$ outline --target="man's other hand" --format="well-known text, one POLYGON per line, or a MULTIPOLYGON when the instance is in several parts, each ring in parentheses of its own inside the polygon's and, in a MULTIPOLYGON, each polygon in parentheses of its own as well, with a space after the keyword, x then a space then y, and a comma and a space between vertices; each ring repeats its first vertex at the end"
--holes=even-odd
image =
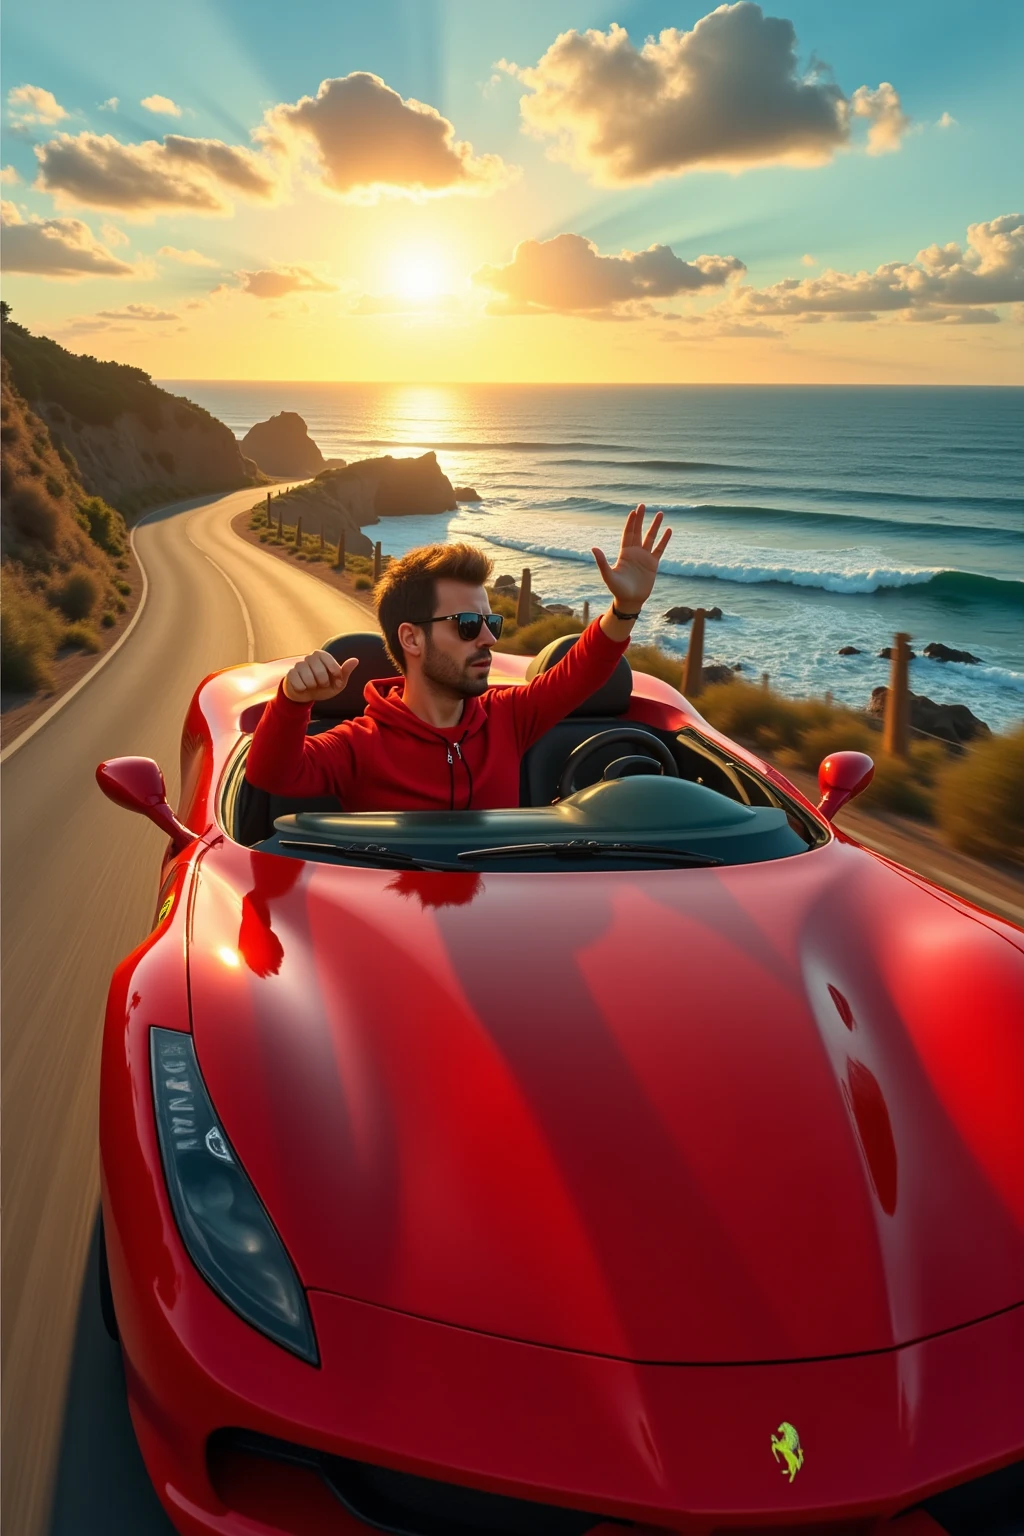
POLYGON ((657 512, 645 536, 643 529, 646 507, 640 503, 627 517, 616 564, 612 567, 603 552, 597 548, 591 549, 602 576, 615 601, 626 613, 638 610, 649 596, 657 575, 659 563, 671 537, 671 531, 666 531, 659 541, 655 542, 663 520, 663 512, 657 512))
POLYGON ((332 698, 343 690, 358 663, 355 657, 340 663, 326 651, 316 650, 305 657, 291 668, 285 677, 283 685, 285 695, 293 702, 305 705, 332 698))

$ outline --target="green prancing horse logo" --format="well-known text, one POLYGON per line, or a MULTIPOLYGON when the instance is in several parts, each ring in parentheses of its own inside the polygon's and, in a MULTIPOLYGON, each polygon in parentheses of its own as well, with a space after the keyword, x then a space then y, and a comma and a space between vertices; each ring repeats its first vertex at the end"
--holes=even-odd
POLYGON ((790 1484, 794 1480, 796 1473, 802 1468, 804 1461, 804 1452, 800 1444, 799 1434, 793 1425, 784 1420, 771 1438, 771 1450, 776 1461, 783 1460, 785 1464, 783 1468, 784 1475, 788 1471, 790 1484))

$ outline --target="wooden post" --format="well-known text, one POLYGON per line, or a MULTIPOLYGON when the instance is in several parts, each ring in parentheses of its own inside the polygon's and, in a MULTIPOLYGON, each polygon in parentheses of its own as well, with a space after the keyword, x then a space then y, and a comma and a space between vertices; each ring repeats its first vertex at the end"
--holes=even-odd
POLYGON ((295 549, 302 549, 302 518, 298 516, 295 520, 295 549))
POLYGON ((827 706, 832 707, 833 705, 833 694, 831 690, 826 690, 824 697, 824 701, 827 706))
POLYGON ((346 564, 345 535, 344 527, 342 527, 339 534, 337 553, 335 568, 340 571, 344 572, 346 564))
POLYGON ((909 754, 909 734, 910 712, 909 687, 909 633, 899 632, 894 635, 891 662, 890 683, 886 698, 883 732, 883 748, 888 754, 905 759, 909 754))
POLYGON ((766 671, 761 673, 761 684, 763 689, 767 691, 770 687, 770 674, 766 671))
POLYGON ((319 536, 319 545, 321 552, 325 550, 325 542, 323 525, 321 522, 319 536))
POLYGON ((529 568, 523 568, 516 614, 516 623, 519 628, 530 624, 532 616, 531 591, 531 573, 529 568))
POLYGON ((277 533, 277 538, 283 541, 283 510, 279 502, 278 510, 277 533))
POLYGON ((374 545, 373 560, 373 580, 375 585, 380 580, 381 574, 381 542, 377 541, 374 545))
POLYGON ((268 490, 266 497, 266 516, 268 528, 271 526, 271 505, 272 497, 270 492, 268 490))
POLYGON ((696 697, 703 689, 703 654, 705 619, 705 610, 699 607, 694 613, 691 628, 688 649, 683 670, 681 692, 688 698, 696 697))
POLYGON ((588 600, 585 600, 583 604, 582 613, 582 621, 585 628, 590 623, 590 605, 588 600))

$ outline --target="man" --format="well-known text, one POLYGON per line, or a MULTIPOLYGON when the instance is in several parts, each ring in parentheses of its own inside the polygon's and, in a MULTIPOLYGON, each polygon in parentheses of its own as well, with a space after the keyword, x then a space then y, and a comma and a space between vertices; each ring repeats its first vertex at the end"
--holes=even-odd
POLYGON ((491 809, 518 805, 520 760, 532 743, 607 681, 628 644, 632 628, 652 588, 671 531, 655 543, 663 515, 658 512, 645 536, 643 504, 628 514, 614 567, 599 548, 591 550, 614 601, 555 666, 523 686, 488 687, 491 651, 502 629, 500 616, 491 615, 485 586, 492 564, 482 552, 464 544, 426 546, 392 562, 375 590, 378 616, 388 653, 403 677, 367 683, 365 713, 313 738, 305 736, 312 703, 333 697, 344 688, 357 661, 339 662, 325 651, 315 651, 291 668, 257 726, 245 773, 251 784, 280 796, 336 796, 347 811, 491 809))

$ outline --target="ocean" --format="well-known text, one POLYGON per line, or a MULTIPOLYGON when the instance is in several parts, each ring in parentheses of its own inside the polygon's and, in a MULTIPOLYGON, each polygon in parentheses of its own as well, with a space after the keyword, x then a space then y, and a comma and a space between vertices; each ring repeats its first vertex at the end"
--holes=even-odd
POLYGON ((325 456, 348 459, 433 450, 454 485, 473 485, 483 499, 449 514, 385 519, 372 531, 389 555, 432 541, 465 539, 483 547, 494 559, 495 575, 528 567, 541 600, 600 610, 607 596, 589 549, 599 545, 613 561, 625 513, 638 501, 664 511, 673 536, 636 637, 684 654, 690 631, 663 620, 672 605, 721 606, 724 620, 707 624, 705 660, 736 664, 754 681, 766 670, 774 687, 794 697, 826 693, 860 708, 890 669, 877 654, 900 628, 909 632, 916 652, 932 641, 973 652, 982 664, 941 663, 919 656, 911 665, 911 688, 938 701, 966 703, 996 730, 1024 718, 1024 388, 390 385, 161 381, 210 410, 241 437, 253 423, 282 410, 299 412, 325 456), (837 656, 846 644, 860 648, 860 656, 837 656))

